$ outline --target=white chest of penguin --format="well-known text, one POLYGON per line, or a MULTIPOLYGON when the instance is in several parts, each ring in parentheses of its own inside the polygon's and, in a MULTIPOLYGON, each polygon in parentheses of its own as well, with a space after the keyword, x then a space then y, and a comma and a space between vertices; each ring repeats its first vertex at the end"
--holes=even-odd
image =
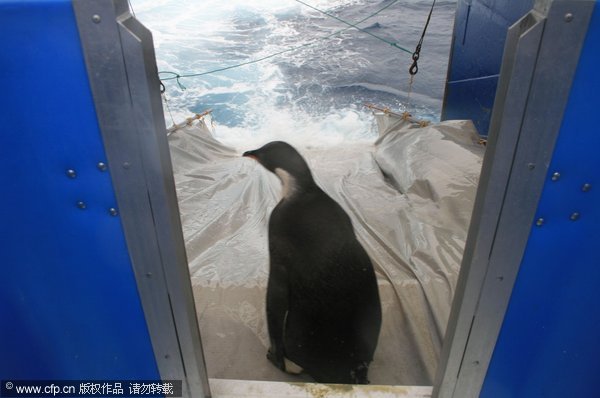
POLYGON ((274 173, 278 176, 282 183, 282 190, 281 194, 283 199, 288 199, 298 192, 298 185, 295 179, 291 174, 284 170, 280 168, 276 168, 274 173))

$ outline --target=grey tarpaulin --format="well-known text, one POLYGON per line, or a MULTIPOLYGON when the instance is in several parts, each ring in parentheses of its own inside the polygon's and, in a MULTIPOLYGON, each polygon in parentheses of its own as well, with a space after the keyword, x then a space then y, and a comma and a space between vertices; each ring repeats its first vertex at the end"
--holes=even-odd
MULTIPOLYGON (((356 143, 324 148, 298 148, 308 161, 318 184, 345 208, 352 219, 357 235, 372 259, 378 276, 383 312, 383 324, 378 346, 369 376, 373 384, 430 385, 434 376, 457 278, 484 151, 470 121, 448 121, 426 127, 418 127, 391 115, 376 115, 381 137, 373 144, 356 143)), ((279 200, 280 181, 253 160, 239 156, 246 148, 232 149, 218 142, 202 120, 198 125, 185 127, 169 137, 184 234, 209 377, 302 382, 302 378, 285 374, 271 365, 265 357, 268 341, 265 314, 265 290, 268 273, 267 226, 270 212, 279 200)))

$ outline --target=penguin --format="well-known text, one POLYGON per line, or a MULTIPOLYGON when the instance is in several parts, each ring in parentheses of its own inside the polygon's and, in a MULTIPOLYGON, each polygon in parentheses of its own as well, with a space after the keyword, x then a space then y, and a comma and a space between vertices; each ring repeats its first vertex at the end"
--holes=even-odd
POLYGON ((340 205, 324 192, 315 182, 307 163, 294 147, 282 141, 273 141, 258 149, 245 152, 242 156, 254 159, 280 179, 282 184, 282 197, 271 213, 268 226, 269 272, 266 299, 267 323, 270 341, 267 357, 276 367, 289 373, 305 373, 320 383, 368 384, 368 370, 376 348, 381 326, 381 305, 376 277, 370 258, 357 239, 350 218, 340 205))

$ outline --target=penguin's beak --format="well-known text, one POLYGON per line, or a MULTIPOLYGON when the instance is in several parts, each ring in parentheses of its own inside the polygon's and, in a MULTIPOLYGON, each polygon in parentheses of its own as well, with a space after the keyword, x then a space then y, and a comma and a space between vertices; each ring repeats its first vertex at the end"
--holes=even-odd
POLYGON ((258 161, 258 157, 255 155, 255 151, 245 151, 242 156, 244 157, 248 157, 253 159, 257 161, 258 161))

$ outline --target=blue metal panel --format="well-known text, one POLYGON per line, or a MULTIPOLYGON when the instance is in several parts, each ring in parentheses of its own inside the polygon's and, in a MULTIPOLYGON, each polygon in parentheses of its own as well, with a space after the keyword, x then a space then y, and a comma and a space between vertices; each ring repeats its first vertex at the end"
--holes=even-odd
POLYGON ((446 84, 445 99, 445 104, 443 114, 443 120, 464 119, 469 119, 473 121, 480 134, 487 136, 488 127, 494 103, 495 95, 498 82, 498 75, 493 75, 480 78, 469 79, 456 81, 451 81, 446 84))
POLYGON ((63 1, 5 1, 0 3, 0 65, 3 81, 0 103, 0 180, 3 184, 0 199, 0 281, 0 379, 159 379, 158 373, 119 216, 110 216, 108 209, 117 206, 109 172, 98 169, 97 164, 106 160, 87 77, 71 3, 63 1), (76 179, 66 176, 67 169, 76 170, 76 179), (86 209, 77 208, 78 200, 86 203, 86 209))
POLYGON ((600 158, 597 153, 600 146, 597 113, 600 103, 600 76, 597 69, 600 64, 600 13, 596 4, 563 121, 547 179, 537 211, 537 217, 546 220, 542 227, 533 227, 504 322, 485 381, 481 397, 499 398, 506 397, 600 397, 597 385, 600 353, 600 310, 600 253, 598 246, 600 239, 600 158), (554 182, 550 176, 557 171, 561 177, 554 182), (571 220, 572 213, 579 213, 580 217, 575 221, 571 220), (589 183, 592 187, 587 192, 581 187, 589 183))
POLYGON ((473 120, 480 134, 487 135, 502 58, 507 28, 524 15, 532 8, 533 0, 520 1, 500 0, 459 0, 456 15, 452 48, 442 115, 442 120, 459 119, 469 119, 473 120))

